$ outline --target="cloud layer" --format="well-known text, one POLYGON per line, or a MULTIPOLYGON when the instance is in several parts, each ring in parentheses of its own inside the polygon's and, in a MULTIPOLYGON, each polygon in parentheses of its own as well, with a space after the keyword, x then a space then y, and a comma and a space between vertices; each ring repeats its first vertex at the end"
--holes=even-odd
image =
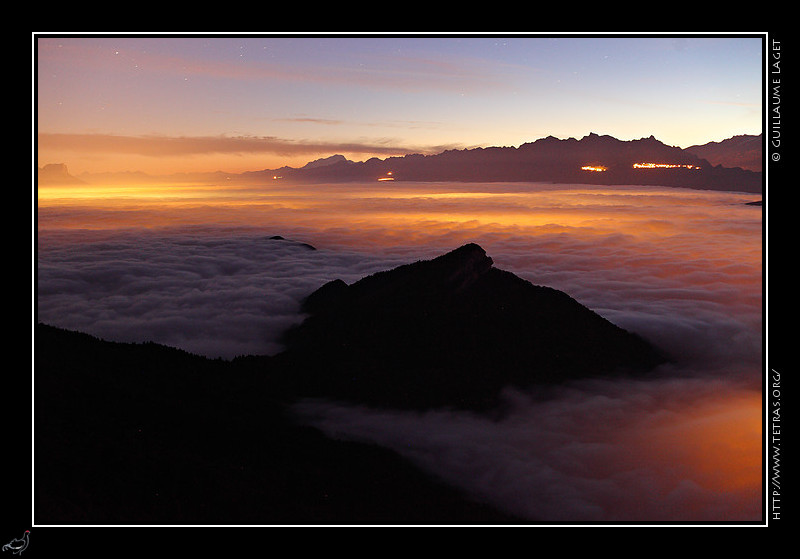
POLYGON ((504 419, 492 420, 467 413, 443 410, 424 413, 405 413, 310 401, 296 406, 297 414, 336 438, 376 442, 396 450, 424 468, 476 497, 534 522, 729 521, 758 520, 760 516, 760 398, 757 393, 719 383, 686 379, 661 381, 578 383, 542 398, 540 394, 508 393, 509 409, 504 419))
POLYGON ((340 277, 351 281, 390 262, 365 262, 356 254, 345 251, 337 253, 310 250, 297 241, 269 239, 273 235, 257 232, 232 234, 205 230, 200 237, 186 231, 157 234, 138 232, 133 235, 77 233, 40 234, 37 302, 38 320, 83 331, 118 341, 138 342, 152 340, 206 356, 229 358, 244 354, 273 354, 281 349, 278 340, 280 333, 301 319, 298 309, 301 299, 327 281, 340 277))
POLYGON ((578 382, 548 394, 509 392, 507 416, 491 419, 449 410, 420 414, 367 409, 333 402, 306 402, 297 408, 298 416, 337 437, 374 441, 396 449, 428 470, 478 497, 533 521, 740 520, 760 519, 762 318, 761 208, 743 205, 753 197, 728 193, 627 187, 611 190, 591 187, 563 190, 553 185, 409 185, 404 189, 375 191, 372 184, 315 191, 251 191, 190 203, 132 203, 40 207, 37 246, 37 320, 121 341, 156 341, 212 357, 280 351, 279 333, 302 318, 298 311, 301 298, 335 277, 350 282, 376 271, 436 255, 470 241, 480 243, 498 266, 533 282, 560 289, 619 325, 643 335, 676 358, 651 381, 578 382), (295 241, 311 242, 318 250, 310 250, 295 241))
POLYGON ((50 151, 62 153, 79 152, 86 156, 104 154, 133 155, 157 158, 180 157, 215 154, 275 154, 293 156, 328 153, 368 154, 385 157, 413 153, 436 154, 451 146, 431 146, 395 145, 388 141, 356 142, 316 142, 288 139, 272 136, 170 136, 162 135, 140 136, 129 136, 110 134, 86 134, 38 133, 37 138, 37 148, 45 152, 50 151))

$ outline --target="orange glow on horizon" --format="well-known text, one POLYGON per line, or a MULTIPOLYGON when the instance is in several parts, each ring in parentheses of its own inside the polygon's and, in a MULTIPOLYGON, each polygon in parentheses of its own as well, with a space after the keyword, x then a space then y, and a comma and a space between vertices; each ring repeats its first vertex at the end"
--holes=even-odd
MULTIPOLYGON (((491 229, 513 229, 521 232, 540 227, 556 227, 600 233, 612 232, 644 237, 686 233, 684 227, 673 226, 674 219, 683 220, 688 209, 682 201, 688 197, 694 202, 714 193, 635 187, 555 188, 545 185, 462 184, 404 183, 400 187, 373 188, 367 183, 316 185, 303 186, 272 179, 269 185, 202 185, 180 184, 136 185, 81 185, 42 187, 38 188, 39 228, 48 228, 48 219, 71 220, 74 227, 91 226, 78 221, 92 218, 83 212, 48 216, 47 208, 72 206, 102 210, 127 210, 118 214, 127 221, 138 219, 131 209, 148 213, 138 217, 142 225, 150 227, 153 213, 165 216, 173 213, 180 222, 212 223, 224 215, 243 225, 255 225, 269 221, 292 223, 329 223, 333 226, 355 219, 370 226, 408 229, 420 223, 478 224, 491 229), (675 218, 653 220, 633 209, 649 200, 660 205, 675 218)), ((114 214, 105 213, 102 222, 104 227, 113 227, 114 214)), ((760 197, 754 195, 743 195, 744 202, 760 197)), ((690 224, 704 223, 693 219, 690 224)))
MULTIPOLYGON (((307 186, 270 181, 269 186, 199 185, 80 186, 40 188, 36 229, 80 229, 107 230, 137 227, 152 229, 185 225, 216 227, 277 228, 287 231, 303 228, 306 236, 316 231, 314 242, 323 245, 335 231, 339 244, 390 247, 399 243, 425 244, 429 238, 446 236, 454 242, 470 242, 488 236, 531 236, 566 234, 586 242, 606 243, 609 235, 628 246, 672 240, 657 251, 646 249, 638 257, 648 262, 653 269, 648 273, 671 281, 683 276, 680 267, 659 265, 673 257, 689 261, 704 260, 711 268, 724 268, 733 262, 746 273, 730 275, 726 282, 752 282, 746 293, 760 293, 760 274, 750 274, 761 267, 760 223, 752 223, 753 210, 745 205, 726 205, 725 235, 719 237, 724 246, 675 242, 685 236, 703 238, 714 234, 720 223, 707 221, 707 213, 719 194, 710 192, 640 187, 577 187, 529 184, 381 183, 330 184, 307 186), (728 243, 723 241, 742 227, 752 231, 759 241, 754 244, 728 243), (647 209, 656 205, 660 208, 657 218, 647 209)), ((609 265, 629 266, 627 250, 608 253, 609 265)), ((700 274, 697 281, 718 282, 713 274, 700 274)), ((741 202, 751 201, 761 196, 742 194, 741 202)))

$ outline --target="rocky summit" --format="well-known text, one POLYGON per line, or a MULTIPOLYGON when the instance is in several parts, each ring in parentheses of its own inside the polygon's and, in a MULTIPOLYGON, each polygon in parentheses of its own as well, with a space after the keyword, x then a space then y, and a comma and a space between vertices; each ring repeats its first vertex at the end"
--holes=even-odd
POLYGON ((528 387, 539 384, 553 384, 581 378, 625 374, 641 374, 666 361, 662 354, 642 338, 611 323, 561 291, 531 283, 494 266, 491 258, 477 244, 468 244, 431 260, 420 261, 368 276, 350 285, 338 279, 326 284, 310 295, 303 305, 309 318, 285 334, 286 351, 280 360, 288 364, 300 395, 330 397, 368 404, 417 409, 440 407, 486 409, 497 405, 500 392, 507 386, 528 387))

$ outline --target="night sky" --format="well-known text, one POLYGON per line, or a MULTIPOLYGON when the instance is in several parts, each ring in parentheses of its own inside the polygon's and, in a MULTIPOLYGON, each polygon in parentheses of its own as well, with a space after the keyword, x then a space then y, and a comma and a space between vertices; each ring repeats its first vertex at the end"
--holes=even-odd
POLYGON ((182 171, 241 171, 300 165, 338 152, 353 160, 481 146, 515 146, 547 136, 580 138, 592 132, 627 140, 653 136, 667 144, 684 147, 761 131, 761 93, 762 38, 758 36, 612 37, 433 36, 311 37, 210 36, 197 38, 179 35, 172 37, 40 37, 35 40, 37 99, 38 164, 66 163, 71 172, 136 171, 159 173, 182 171))

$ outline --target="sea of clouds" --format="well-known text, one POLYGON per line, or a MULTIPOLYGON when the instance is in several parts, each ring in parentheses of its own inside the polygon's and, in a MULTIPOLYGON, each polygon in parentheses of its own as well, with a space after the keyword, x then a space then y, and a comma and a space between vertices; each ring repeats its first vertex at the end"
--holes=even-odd
POLYGON ((393 198, 359 195, 347 201, 347 219, 334 219, 343 206, 331 205, 316 223, 304 213, 265 211, 259 216, 268 227, 249 218, 236 225, 207 223, 158 227, 96 228, 59 227, 57 218, 44 213, 36 248, 36 320, 117 341, 154 341, 211 357, 279 353, 281 332, 303 318, 298 309, 304 296, 336 277, 351 282, 371 273, 440 254, 468 242, 479 242, 498 266, 535 283, 561 289, 618 325, 643 335, 676 359, 648 380, 576 382, 545 394, 509 391, 506 416, 489 418, 452 409, 417 413, 370 409, 336 402, 306 401, 296 407, 297 416, 334 436, 374 442, 393 448, 426 469, 481 499, 534 521, 756 520, 761 517, 760 409, 762 330, 761 208, 743 205, 749 198, 735 194, 651 189, 592 190, 580 197, 570 192, 545 192, 532 200, 509 189, 507 197, 487 198, 476 212, 474 196, 428 196, 393 198))

